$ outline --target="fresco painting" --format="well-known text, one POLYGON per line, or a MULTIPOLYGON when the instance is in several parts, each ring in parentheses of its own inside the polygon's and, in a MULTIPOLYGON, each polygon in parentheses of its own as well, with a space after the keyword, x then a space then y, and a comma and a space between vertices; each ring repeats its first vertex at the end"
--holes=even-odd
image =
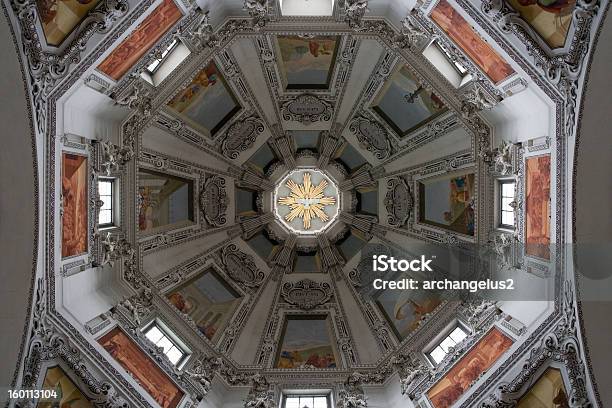
POLYGON ((240 110, 240 106, 214 63, 210 62, 207 66, 196 75, 190 83, 168 102, 167 106, 192 126, 203 131, 207 135, 213 135, 224 125, 240 110))
POLYGON ((36 0, 36 4, 45 37, 48 45, 55 46, 59 46, 86 17, 89 11, 98 4, 100 0, 36 0))
POLYGON ((305 317, 299 316, 287 317, 283 333, 280 351, 277 360, 276 368, 317 368, 321 369, 330 368, 336 368, 336 359, 334 351, 331 344, 331 339, 327 319, 325 316, 316 317, 312 316, 305 317))
POLYGON ((87 157, 69 153, 63 153, 62 166, 62 191, 63 205, 62 228, 62 257, 66 257, 78 255, 86 252, 88 245, 88 192, 87 157))
POLYGON ((559 48, 564 46, 572 21, 574 11, 576 7, 576 0, 508 0, 508 2, 521 16, 542 38, 551 48, 559 48))
POLYGON ((551 183, 550 176, 550 155, 532 157, 525 159, 525 169, 526 177, 525 182, 526 202, 525 241, 526 239, 525 251, 527 255, 533 256, 547 260, 550 259, 550 187, 551 183))
POLYGON ((118 328, 115 328, 97 340, 102 346, 144 389, 163 408, 173 408, 177 406, 184 394, 160 368, 122 331, 118 328))
POLYGON ((494 83, 499 83, 514 74, 514 70, 475 30, 446 0, 441 0, 432 11, 430 16, 433 20, 482 70, 494 83))
POLYGON ((456 175, 419 183, 419 213, 420 222, 467 235, 474 235, 475 229, 474 204, 475 184, 475 177, 473 173, 456 175))
POLYGON ((339 37, 335 36, 322 36, 310 38, 304 38, 297 36, 277 36, 277 42, 281 58, 281 72, 287 89, 325 89, 329 88, 333 71, 339 41, 339 37))
POLYGON ((120 80, 178 20, 182 17, 182 13, 173 0, 163 0, 163 2, 158 6, 135 28, 133 32, 118 45, 102 62, 97 69, 116 81, 120 80))
POLYGON ((399 135, 403 136, 447 110, 440 98, 432 92, 426 89, 416 78, 407 67, 403 66, 392 75, 391 79, 387 82, 377 98, 373 108, 399 135))
POLYGON ((510 338, 494 328, 490 331, 462 358, 448 371, 446 375, 431 388, 426 394, 435 408, 447 408, 451 406, 470 388, 474 381, 478 379, 485 372, 509 349, 513 342, 510 338))
POLYGON ((211 269, 209 269, 201 275, 185 285, 174 290, 167 295, 168 300, 181 312, 191 317, 202 334, 212 341, 215 335, 227 322, 234 312, 242 298, 230 287, 211 269))
POLYGON ((178 227, 191 224, 194 220, 193 211, 193 181, 144 169, 138 169, 138 193, 139 211, 138 215, 139 231, 150 232, 165 226, 173 226, 178 227))
POLYGON ((37 408, 52 408, 56 407, 67 408, 93 408, 93 405, 66 374, 64 370, 58 366, 47 368, 41 389, 56 391, 58 398, 53 400, 42 400, 37 403, 37 408))
POLYGON ((560 370, 555 368, 549 368, 544 373, 522 398, 520 398, 516 406, 518 408, 568 408, 570 407, 567 393, 560 370))
MULTIPOLYGON (((433 312, 442 302, 439 296, 435 293, 431 291, 419 290, 382 290, 374 296, 376 303, 382 311, 400 339, 404 339, 413 331, 418 327, 422 319, 427 315, 433 312)), ((412 278, 407 275, 397 279, 412 278)))

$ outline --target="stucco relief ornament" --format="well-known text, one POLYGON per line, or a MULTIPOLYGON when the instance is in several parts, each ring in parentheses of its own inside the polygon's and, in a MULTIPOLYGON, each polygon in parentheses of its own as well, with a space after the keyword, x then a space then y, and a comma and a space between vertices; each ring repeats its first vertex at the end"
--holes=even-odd
POLYGON ((310 310, 329 301, 332 295, 331 287, 329 283, 325 282, 316 282, 309 279, 304 279, 297 282, 287 282, 283 284, 281 295, 287 303, 295 305, 303 310, 310 310))
POLYGON ((231 159, 236 159, 240 153, 248 149, 253 145, 257 138, 265 129, 263 121, 254 115, 243 120, 233 123, 228 129, 224 140, 221 147, 222 154, 231 159))
POLYGON ((108 264, 112 267, 114 267, 115 262, 122 259, 132 257, 135 252, 130 243, 124 238, 110 232, 107 232, 104 238, 101 242, 103 250, 102 259, 94 266, 104 266, 108 264))
POLYGON ((228 275, 235 281, 248 287, 257 287, 263 282, 265 275, 263 271, 259 270, 253 261, 252 257, 239 250, 235 244, 230 244, 222 250, 222 261, 228 275))
POLYGON ((501 98, 486 91, 484 85, 474 81, 463 94, 463 99, 461 108, 461 112, 464 117, 468 118, 483 110, 489 110, 495 107, 500 102, 501 98))
POLYGON ((383 159, 389 156, 391 149, 386 129, 379 123, 362 116, 354 118, 349 126, 349 130, 356 136, 361 146, 374 153, 377 159, 383 159))
POLYGON ((513 149, 514 145, 512 143, 502 140, 502 141, 499 147, 493 150, 492 170, 502 175, 510 175, 513 171, 512 159, 513 157, 513 149))
POLYGON ((417 379, 429 378, 431 376, 431 372, 428 366, 422 361, 416 357, 411 355, 400 354, 393 359, 392 363, 398 373, 400 379, 401 393, 407 395, 411 398, 414 398, 412 391, 415 388, 417 379))
POLYGON ((331 120, 332 112, 331 104, 316 96, 311 94, 302 94, 282 104, 281 109, 281 114, 284 121, 296 121, 306 125, 321 121, 326 122, 331 120))
POLYGON ((87 52, 87 41, 97 33, 107 33, 112 27, 118 18, 124 16, 129 11, 129 3, 124 0, 104 0, 96 7, 89 12, 87 17, 74 29, 75 34, 72 40, 62 50, 59 54, 52 52, 47 52, 41 43, 45 43, 44 37, 41 39, 37 28, 40 24, 36 3, 28 0, 11 0, 10 4, 19 22, 21 30, 21 38, 30 70, 29 81, 38 132, 44 132, 47 119, 47 99, 60 79, 69 74, 71 65, 81 63, 81 56, 87 52))
POLYGON ((399 34, 393 38, 392 43, 393 47, 401 49, 406 48, 413 50, 419 49, 423 45, 431 39, 431 34, 425 31, 423 27, 421 26, 413 15, 410 14, 400 22, 402 23, 399 34))
POLYGON ((204 11, 198 8, 198 12, 201 14, 197 22, 193 26, 186 29, 178 35, 181 40, 189 44, 197 50, 202 50, 207 47, 214 48, 218 46, 220 42, 214 33, 214 29, 210 23, 209 10, 204 11))
POLYGON ((147 288, 141 290, 140 294, 125 299, 119 302, 115 307, 113 313, 119 313, 124 315, 132 323, 134 327, 140 326, 144 317, 150 314, 153 306, 152 302, 153 298, 153 294, 151 290, 147 288))
POLYGON ((216 227, 223 226, 226 222, 226 212, 228 205, 228 199, 225 187, 225 178, 215 175, 210 177, 205 182, 200 197, 200 207, 207 222, 216 227))
POLYGON ((269 17, 268 16, 268 0, 244 0, 244 9, 248 11, 249 15, 253 18, 253 23, 255 28, 259 28, 265 26, 269 17))
POLYGON ((357 372, 353 372, 348 378, 343 385, 342 389, 338 393, 338 401, 336 405, 337 408, 367 408, 368 404, 362 387, 361 386, 364 376, 357 372))
POLYGON ((245 408, 276 408, 276 404, 274 398, 274 392, 266 378, 260 374, 257 374, 253 376, 251 391, 250 391, 245 402, 245 408))
POLYGON ((387 181, 387 186, 388 190, 385 196, 384 203, 387 213, 387 221, 392 226, 399 227, 404 225, 410 217, 414 205, 412 195, 409 187, 404 179, 398 178, 394 178, 387 181))
POLYGON ((361 21, 365 14, 368 9, 368 0, 345 0, 344 4, 345 6, 345 12, 346 14, 345 21, 347 21, 350 27, 357 27, 361 25, 361 21))
POLYGON ((285 217, 286 221, 290 222, 296 218, 302 218, 304 230, 311 229, 311 220, 316 218, 324 222, 328 221, 329 217, 324 211, 325 206, 336 204, 336 197, 324 196, 324 191, 328 184, 327 179, 322 179, 319 184, 315 186, 311 181, 311 173, 305 172, 303 176, 303 184, 298 184, 291 179, 287 180, 286 185, 291 192, 289 196, 278 198, 278 205, 289 206, 291 210, 285 217))
POLYGON ((134 149, 130 146, 124 146, 120 147, 108 141, 102 141, 100 144, 102 151, 102 161, 99 168, 103 169, 107 176, 120 171, 121 167, 131 160, 134 156, 134 149))
POLYGON ((209 357, 199 360, 190 368, 183 371, 183 375, 185 375, 189 377, 193 380, 197 381, 203 389, 206 394, 210 389, 211 382, 214 376, 215 372, 221 364, 218 358, 209 357))
POLYGON ((138 112, 142 117, 149 117, 152 113, 152 96, 151 92, 147 87, 140 79, 140 77, 136 77, 130 91, 122 95, 117 95, 111 94, 111 96, 115 101, 115 105, 125 106, 138 112))

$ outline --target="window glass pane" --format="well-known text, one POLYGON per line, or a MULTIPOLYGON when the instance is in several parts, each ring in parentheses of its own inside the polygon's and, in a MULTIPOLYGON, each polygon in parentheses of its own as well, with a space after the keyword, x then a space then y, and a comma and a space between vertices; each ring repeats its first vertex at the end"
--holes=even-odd
POLYGON ((467 335, 461 328, 457 327, 450 335, 450 336, 456 344, 460 342, 467 337, 467 335))
POLYGON ((100 211, 99 220, 99 224, 108 224, 112 223, 112 211, 110 210, 102 210, 100 211))
POLYGON ((98 185, 99 195, 107 195, 107 196, 112 194, 112 182, 108 181, 100 181, 98 185))
POLYGON ((513 209, 510 204, 513 200, 513 198, 502 198, 502 200, 501 207, 502 211, 513 211, 513 209))
POLYGON ((299 398, 291 397, 287 397, 286 400, 285 404, 285 408, 300 408, 299 405, 299 398))
POLYGON ((444 351, 444 352, 448 353, 449 347, 451 347, 455 346, 456 343, 450 337, 446 337, 441 343, 440 346, 444 351))
POLYGON ((514 226, 514 212, 510 212, 504 211, 501 214, 501 223, 504 225, 514 226))
POLYGON ((100 197, 103 202, 103 206, 100 208, 103 210, 110 210, 112 207, 112 199, 111 201, 110 197, 107 196, 105 197, 100 197))
POLYGON ((166 354, 170 361, 174 364, 175 364, 180 360, 183 355, 183 353, 179 351, 176 347, 172 347, 166 354))
POLYGON ((154 343, 156 344, 161 338, 163 335, 159 329, 155 326, 152 326, 151 329, 146 332, 146 337, 154 343))
POLYGON ((438 345, 430 354, 430 355, 436 364, 441 362, 446 354, 438 345))
POLYGON ((165 353, 173 346, 172 342, 167 338, 164 335, 156 345, 163 348, 165 353))
POLYGON ((162 61, 158 60, 154 60, 147 68, 148 71, 153 72, 157 67, 160 63, 162 61))
POLYGON ((314 404, 313 408, 328 408, 327 399, 326 397, 317 397, 315 398, 314 399, 314 404))
POLYGON ((502 196, 505 197, 514 197, 514 193, 515 183, 513 182, 511 183, 502 183, 502 196))

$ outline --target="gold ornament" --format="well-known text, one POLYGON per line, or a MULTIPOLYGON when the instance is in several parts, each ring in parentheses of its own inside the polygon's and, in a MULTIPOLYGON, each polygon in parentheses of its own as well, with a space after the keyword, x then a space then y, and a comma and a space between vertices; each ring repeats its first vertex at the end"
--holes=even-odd
POLYGON ((322 194, 328 183, 324 178, 316 187, 311 183, 311 174, 307 172, 303 174, 303 184, 298 184, 292 180, 288 180, 286 185, 291 191, 289 196, 279 198, 278 204, 290 206, 291 210, 285 217, 286 222, 290 222, 297 217, 302 218, 304 229, 310 229, 312 219, 317 218, 324 222, 328 221, 329 217, 324 211, 324 206, 332 205, 336 202, 334 197, 327 197, 322 194))

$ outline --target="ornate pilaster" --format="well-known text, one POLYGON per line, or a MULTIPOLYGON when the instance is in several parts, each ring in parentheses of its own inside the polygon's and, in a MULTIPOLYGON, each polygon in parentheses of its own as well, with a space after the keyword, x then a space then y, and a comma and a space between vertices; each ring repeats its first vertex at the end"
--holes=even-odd
POLYGON ((263 229, 266 225, 274 219, 274 215, 271 213, 263 214, 251 217, 244 218, 240 217, 237 221, 239 223, 242 233, 242 238, 246 240, 250 239, 257 233, 263 229))
POLYGON ((359 214, 340 213, 340 220, 346 224, 359 230, 365 235, 367 240, 371 239, 374 236, 384 236, 386 232, 378 223, 378 217, 359 214))
POLYGON ((336 123, 330 131, 323 131, 321 134, 321 145, 319 158, 318 162, 317 167, 321 169, 325 168, 329 162, 333 157, 341 142, 341 140, 338 133, 341 128, 340 124, 336 123))
POLYGON ((250 168, 244 166, 241 168, 236 168, 232 167, 228 169, 228 173, 234 177, 237 181, 238 186, 242 187, 251 188, 258 190, 264 191, 268 191, 273 189, 273 184, 262 176, 258 174, 250 168))
POLYGON ((272 279, 277 280, 281 277, 286 273, 290 273, 292 269, 293 252, 296 244, 297 238, 295 234, 289 234, 284 242, 282 247, 277 253, 275 257, 272 261, 272 279))
POLYGON ((341 182, 339 186, 341 190, 345 191, 361 187, 370 186, 374 184, 378 179, 385 177, 385 171, 384 167, 378 167, 364 166, 356 172, 352 177, 341 182))
POLYGON ((272 125, 272 131, 273 137, 270 141, 274 147, 279 156, 284 163, 288 170, 292 170, 296 166, 292 141, 292 137, 289 131, 284 131, 277 125, 272 125))

